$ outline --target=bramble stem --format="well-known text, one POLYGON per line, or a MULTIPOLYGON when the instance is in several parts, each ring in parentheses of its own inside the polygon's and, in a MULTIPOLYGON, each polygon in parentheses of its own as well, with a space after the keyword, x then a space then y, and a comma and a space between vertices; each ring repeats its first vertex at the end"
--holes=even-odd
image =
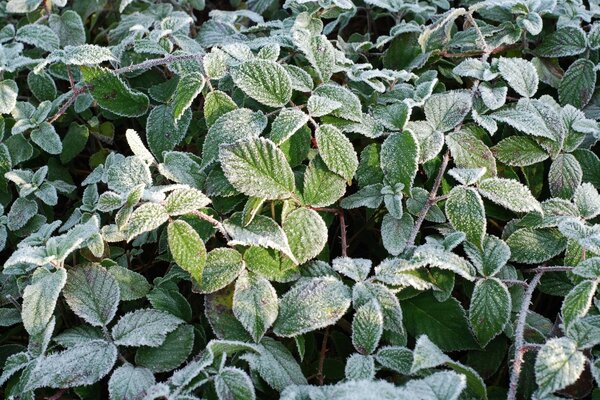
POLYGON ((152 59, 136 64, 134 64, 114 70, 113 72, 116 74, 121 74, 130 72, 141 69, 148 69, 153 67, 172 63, 180 61, 184 61, 197 59, 201 56, 196 54, 193 55, 189 54, 184 55, 170 56, 156 59, 152 59))

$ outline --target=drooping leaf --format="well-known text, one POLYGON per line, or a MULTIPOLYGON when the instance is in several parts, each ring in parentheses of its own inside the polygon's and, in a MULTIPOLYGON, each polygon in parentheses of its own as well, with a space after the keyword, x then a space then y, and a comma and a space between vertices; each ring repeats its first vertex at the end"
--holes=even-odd
POLYGON ((255 342, 259 342, 266 331, 273 323, 276 320, 278 312, 278 303, 277 294, 275 290, 268 280, 255 274, 242 271, 236 282, 232 309, 234 314, 247 331, 251 334, 255 342))
POLYGON ((176 263, 185 270, 197 281, 202 281, 203 271, 206 262, 206 249, 204 243, 197 232, 186 222, 182 220, 178 220, 170 223, 167 230, 169 249, 176 263))
POLYGON ((576 343, 565 337, 549 339, 546 343, 538 352, 535 364, 535 373, 536 381, 539 386, 538 392, 542 395, 546 395, 563 388, 575 382, 583 371, 585 363, 585 356, 581 352, 577 350, 576 343))
POLYGON ((484 347, 497 335, 502 331, 509 320, 511 308, 511 299, 509 291, 505 284, 494 278, 477 281, 471 300, 469 311, 469 319, 471 327, 479 343, 484 347))

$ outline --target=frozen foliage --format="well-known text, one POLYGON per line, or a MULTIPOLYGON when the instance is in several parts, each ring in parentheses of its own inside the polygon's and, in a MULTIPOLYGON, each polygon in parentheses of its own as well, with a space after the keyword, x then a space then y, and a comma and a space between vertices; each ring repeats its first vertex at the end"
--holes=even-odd
POLYGON ((413 400, 598 398, 600 394, 600 193, 600 91, 596 89, 600 55, 600 6, 596 0, 422 1, 382 0, 252 0, 220 2, 209 0, 7 0, 0 3, 0 360, 0 397, 8 399, 67 398, 124 400, 387 399, 413 400))

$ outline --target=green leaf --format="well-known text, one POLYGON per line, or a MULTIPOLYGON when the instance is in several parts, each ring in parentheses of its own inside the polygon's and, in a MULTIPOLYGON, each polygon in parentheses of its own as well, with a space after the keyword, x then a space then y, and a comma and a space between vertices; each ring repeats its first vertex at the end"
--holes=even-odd
POLYGON ((471 93, 468 91, 457 90, 433 95, 425 102, 424 110, 427 121, 431 123, 434 129, 444 132, 450 130, 459 124, 470 111, 472 106, 471 93))
POLYGON ((569 154, 559 154, 552 163, 549 170, 548 177, 549 188, 552 196, 568 199, 571 199, 576 190, 582 182, 583 172, 579 163, 573 155, 569 154))
POLYGON ((155 383, 155 379, 153 374, 149 369, 133 366, 132 364, 126 363, 115 370, 111 376, 108 385, 110 400, 130 399, 134 399, 145 394, 147 389, 155 383))
POLYGON ((220 159, 225 176, 236 189, 247 195, 269 199, 283 199, 291 196, 295 188, 293 173, 282 152, 272 141, 262 138, 257 138, 237 142, 230 145, 221 145, 220 159))
POLYGON ((583 371, 585 366, 585 357, 582 352, 578 351, 575 342, 566 337, 549 339, 538 353, 535 364, 535 375, 539 394, 543 396, 564 388, 575 382, 583 371))
POLYGON ((538 100, 521 99, 516 106, 510 106, 497 111, 491 115, 495 120, 506 123, 515 129, 530 135, 549 139, 553 141, 559 141, 563 139, 566 134, 566 129, 563 121, 557 110, 546 103, 538 100))
POLYGON ((159 347, 141 347, 136 351, 135 360, 136 365, 147 368, 155 373, 165 372, 170 371, 182 365, 191 353, 194 342, 194 326, 187 324, 183 324, 178 326, 175 330, 166 335, 164 342, 159 347))
POLYGON ((509 246, 503 240, 491 235, 486 235, 483 241, 483 245, 481 248, 467 243, 465 245, 465 251, 470 259, 482 276, 489 277, 493 276, 497 273, 504 267, 510 258, 511 254, 509 246))
POLYGON ((484 197, 512 211, 518 212, 541 211, 541 206, 538 201, 534 198, 530 191, 526 186, 515 180, 502 178, 491 178, 482 181, 478 189, 480 194, 484 197))
POLYGON ((346 190, 346 183, 344 178, 328 169, 321 157, 318 156, 311 160, 304 175, 303 188, 303 200, 305 204, 315 207, 325 207, 334 203, 343 196, 346 190))
POLYGON ((525 136, 511 136, 500 141, 497 145, 492 148, 492 151, 499 161, 510 166, 527 166, 536 164, 545 160, 549 157, 548 153, 532 138, 525 136))
POLYGON ((60 159, 63 164, 65 164, 71 161, 79 154, 83 151, 88 141, 89 135, 89 130, 86 126, 80 125, 76 123, 72 123, 69 128, 62 142, 62 151, 60 154, 60 159))
POLYGON ((598 280, 584 280, 573 288, 565 297, 561 308, 562 318, 565 326, 567 327, 578 318, 586 315, 592 305, 593 300, 598 286, 598 280))
POLYGON ((302 264, 317 256, 323 249, 327 243, 328 235, 327 226, 321 217, 316 211, 306 208, 298 208, 287 215, 283 222, 282 227, 287 237, 291 249, 298 263, 302 264))
POLYGON ((224 367, 215 377, 215 387, 219 400, 253 400, 256 398, 253 384, 250 378, 243 370, 232 367, 224 367))
POLYGON ((410 374, 410 370, 413 360, 413 355, 411 351, 405 347, 399 346, 385 346, 380 348, 375 356, 377 362, 387 369, 406 375, 410 374))
POLYGON ((146 126, 146 138, 150 149, 156 158, 161 161, 163 160, 163 152, 170 151, 174 149, 185 137, 192 118, 191 112, 182 112, 182 115, 178 122, 175 121, 173 114, 174 112, 171 106, 163 105, 159 105, 151 110, 148 116, 146 126))
POLYGON ((237 106, 233 100, 225 93, 221 91, 215 90, 208 93, 205 97, 203 111, 207 127, 209 128, 222 116, 233 110, 237 109, 237 106))
POLYGON ((336 58, 335 49, 325 35, 315 35, 307 30, 299 30, 301 29, 293 31, 293 38, 295 43, 304 54, 306 58, 314 69, 316 70, 320 80, 323 82, 328 82, 335 68, 336 58))
POLYGON ((15 81, 11 80, 4 80, 0 82, 0 114, 7 114, 12 112, 15 107, 18 93, 18 87, 15 81))
POLYGON ((484 347, 496 336, 500 334, 510 319, 511 306, 511 299, 509 291, 505 284, 495 278, 491 278, 478 281, 475 286, 471 300, 469 311, 469 319, 472 330, 481 346, 484 347))
POLYGON ((352 324, 352 342, 355 349, 361 354, 366 355, 373 353, 376 349, 383 332, 383 315, 379 304, 376 300, 372 300, 358 308, 354 317, 352 324))
POLYGON ((54 272, 50 272, 43 268, 37 268, 32 276, 31 283, 24 289, 21 315, 24 326, 27 332, 32 336, 43 332, 52 317, 59 295, 67 280, 67 274, 64 268, 59 268, 54 272))
POLYGON ((7 228, 11 231, 15 231, 23 227, 37 214, 38 210, 38 205, 34 200, 30 200, 25 198, 19 197, 13 203, 10 210, 7 215, 7 228))
POLYGON ((201 281, 207 256, 204 243, 197 232, 186 222, 182 220, 178 220, 169 223, 167 231, 169 248, 174 260, 180 267, 188 272, 197 281, 201 281))
POLYGON ((144 277, 144 276, 134 271, 132 271, 119 265, 114 264, 107 267, 108 270, 117 282, 119 286, 121 300, 125 301, 129 301, 145 297, 150 290, 151 286, 144 277))
POLYGON ((397 256, 403 251, 406 246, 414 224, 413 218, 408 213, 404 213, 401 219, 397 219, 390 214, 386 214, 383 218, 381 228, 381 234, 384 247, 391 255, 397 256))
POLYGON ((578 264, 571 272, 574 274, 587 279, 593 279, 600 278, 600 257, 593 257, 585 259, 578 264))
MULTIPOLYGON (((81 44, 83 45, 71 46, 66 46, 63 52, 60 52, 62 60, 66 65, 95 65, 107 61, 114 61, 115 58, 109 48, 91 44, 81 44)), ((58 53, 56 51, 52 54, 58 53)))
POLYGON ((174 119, 177 123, 185 112, 189 108, 196 97, 203 89, 205 82, 203 75, 198 72, 195 73, 187 74, 180 78, 175 91, 171 100, 171 105, 173 112, 174 119))
POLYGON ((137 117, 145 114, 149 105, 149 98, 144 94, 130 89, 121 78, 108 69, 97 67, 82 66, 81 70, 84 81, 91 86, 90 92, 100 107, 120 116, 127 117, 137 117))
POLYGON ((149 186, 152 182, 152 178, 150 170, 147 165, 142 159, 136 156, 132 156, 124 159, 111 165, 106 172, 106 180, 109 189, 121 193, 126 194, 140 186, 144 187, 149 186))
POLYGON ((443 302, 439 302, 434 298, 432 294, 426 293, 404 301, 403 303, 404 319, 407 330, 411 336, 417 337, 423 334, 428 335, 432 342, 445 351, 452 351, 479 348, 470 331, 465 313, 459 302, 455 298, 450 298, 443 302))
POLYGON ((114 344, 101 340, 93 340, 70 348, 62 352, 56 353, 41 359, 31 373, 26 388, 30 390, 43 387, 60 388, 67 388, 94 384, 109 373, 117 359, 117 348, 114 344))
POLYGON ((36 98, 41 101, 51 101, 55 99, 57 92, 55 83, 51 76, 45 72, 36 73, 32 70, 27 77, 27 83, 29 88, 36 98))
POLYGON ((516 231, 509 236, 506 242, 509 246, 511 251, 511 260, 517 262, 528 264, 536 264, 544 262, 554 257, 566 249, 567 241, 557 229, 534 229, 524 228, 516 231))
POLYGON ((516 92, 522 96, 527 97, 533 97, 538 88, 539 79, 534 65, 529 61, 519 58, 509 58, 501 57, 498 61, 498 69, 501 75, 516 92))
POLYGON ((593 64, 590 60, 584 59, 578 59, 569 66, 562 78, 558 89, 559 97, 561 105, 570 104, 581 110, 585 105, 586 106, 592 97, 596 83, 596 72, 593 64))
POLYGON ((165 209, 162 205, 155 203, 144 203, 133 212, 130 217, 127 232, 127 239, 129 241, 143 233, 151 231, 159 227, 168 220, 169 216, 165 209))
POLYGON ((466 187, 459 186, 452 189, 445 204, 447 217, 457 231, 461 231, 465 233, 468 241, 481 248, 486 229, 486 219, 484 206, 480 196, 475 189, 466 187))
POLYGON ((366 280, 372 268, 372 262, 367 259, 358 258, 340 257, 336 257, 332 262, 332 267, 338 272, 358 282, 366 280))
POLYGON ((48 21, 50 27, 58 37, 60 41, 61 47, 70 46, 85 45, 86 37, 85 29, 81 17, 74 10, 65 10, 62 15, 54 14, 50 14, 48 21))
POLYGON ((280 307, 279 314, 273 328, 274 334, 284 337, 292 337, 334 324, 338 320, 343 316, 350 305, 351 296, 349 288, 340 281, 331 277, 314 278, 299 282, 287 292, 283 296, 280 300, 280 307))
POLYGON ((536 48, 535 54, 545 58, 574 56, 583 53, 587 47, 587 40, 585 32, 578 26, 565 26, 558 29, 544 38, 540 46, 536 48))
POLYGON ((46 51, 50 51, 58 49, 60 42, 58 36, 48 26, 40 24, 29 24, 21 27, 17 30, 15 38, 18 41, 28 44, 46 51))
POLYGON ((574 203, 577 207, 579 214, 585 219, 590 219, 595 217, 600 214, 600 195, 595 187, 591 183, 585 182, 576 189, 573 200, 574 203))
POLYGON ((351 181, 355 173, 358 166, 358 157, 349 139, 338 129, 332 125, 327 124, 318 127, 316 131, 315 136, 321 157, 324 162, 329 169, 345 178, 347 181, 351 181))
POLYGON ((120 293, 118 284, 111 274, 104 268, 100 266, 89 265, 81 267, 73 268, 69 270, 66 284, 64 288, 63 295, 69 306, 77 315, 93 326, 106 326, 114 317, 116 313, 120 298, 120 293))
POLYGON ((34 11, 42 2, 42 0, 9 0, 6 6, 6 11, 10 13, 28 13, 34 11))
POLYGON ((418 169, 418 163, 419 145, 413 134, 409 130, 402 133, 393 133, 383 143, 381 149, 381 168, 388 183, 392 185, 402 183, 406 192, 411 189, 418 169))
POLYGON ((245 94, 261 103, 271 107, 283 107, 290 101, 292 93, 292 85, 291 80, 286 70, 276 62, 267 60, 256 59, 246 61, 237 68, 232 71, 232 77, 235 83, 245 94))
POLYGON ((383 316, 384 329, 403 336, 406 335, 403 325, 403 313, 398 299, 392 291, 382 284, 368 281, 366 282, 359 282, 355 284, 353 288, 352 299, 354 308, 358 308, 372 300, 377 301, 380 305, 383 316))
POLYGON ((115 344, 122 346, 140 346, 159 347, 164 341, 167 334, 175 330, 184 321, 166 312, 150 309, 138 309, 123 316, 119 320, 112 328, 112 334, 115 344))
POLYGON ((276 291, 267 279, 252 273, 246 271, 242 271, 236 282, 232 308, 234 315, 251 335, 255 342, 260 342, 263 336, 277 318, 278 310, 278 300, 276 291))
POLYGON ((171 216, 183 215, 197 210, 206 206, 210 203, 210 199, 197 189, 189 188, 175 189, 166 199, 164 204, 166 212, 171 216))

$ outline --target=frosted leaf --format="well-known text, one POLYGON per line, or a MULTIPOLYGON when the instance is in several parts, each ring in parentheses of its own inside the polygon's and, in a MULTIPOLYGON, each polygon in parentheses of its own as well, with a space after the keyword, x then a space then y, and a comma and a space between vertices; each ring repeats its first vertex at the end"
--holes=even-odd
POLYGON ((362 107, 359 99, 355 94, 345 87, 331 83, 319 85, 314 91, 312 95, 319 95, 340 103, 341 106, 330 113, 334 116, 359 123, 362 121, 362 107))
POLYGON ((588 258, 578 264, 571 272, 574 274, 587 279, 595 279, 600 277, 600 257, 591 257, 593 258, 588 258))
POLYGON ((384 197, 382 193, 383 185, 378 183, 376 184, 366 186, 354 193, 343 198, 340 203, 340 206, 345 209, 352 209, 361 207, 365 207, 375 209, 381 205, 384 197))
POLYGON ((110 400, 134 400, 145 394, 148 388, 155 384, 155 379, 153 374, 149 369, 145 368, 136 367, 131 364, 127 363, 116 369, 111 376, 108 385, 110 400))
POLYGON ((112 328, 112 334, 115 344, 122 346, 145 346, 156 347, 161 345, 165 339, 166 335, 176 329, 184 321, 166 312, 150 309, 139 309, 123 315, 112 328))
POLYGON ((284 67, 288 73, 291 79, 293 89, 302 92, 309 92, 313 90, 314 84, 310 75, 298 66, 286 64, 284 67))
POLYGON ((115 58, 109 48, 90 44, 83 44, 76 46, 66 46, 61 52, 57 52, 64 63, 68 65, 95 65, 107 61, 114 61, 115 58))
POLYGON ((227 178, 236 189, 247 195, 270 199, 280 199, 290 197, 295 188, 293 173, 282 152, 271 140, 261 138, 235 142, 234 144, 221 146, 220 159, 224 173, 227 178))
POLYGON ((31 131, 31 141, 38 145, 40 148, 49 154, 55 155, 59 154, 64 150, 59 136, 56 132, 54 126, 46 122, 42 122, 39 126, 31 131))
POLYGON ((533 196, 528 188, 516 180, 503 178, 490 178, 482 181, 478 189, 480 194, 484 197, 510 210, 517 212, 542 211, 539 202, 533 196))
POLYGON ((453 253, 442 250, 436 247, 424 245, 418 248, 411 259, 411 263, 417 264, 419 266, 429 265, 431 267, 435 267, 452 271, 464 278, 470 281, 474 280, 475 276, 475 268, 465 259, 453 253))
POLYGON ((33 273, 31 283, 25 287, 23 294, 23 299, 21 315, 24 326, 28 333, 33 336, 42 332, 52 317, 59 295, 67 280, 67 274, 64 268, 59 268, 54 272, 50 272, 43 268, 39 268, 33 273))
POLYGON ((332 262, 332 267, 338 272, 356 281, 362 281, 366 280, 372 268, 372 264, 371 260, 359 258, 341 257, 336 257, 332 262))
POLYGON ((459 167, 464 168, 485 168, 486 170, 484 177, 489 178, 496 176, 497 172, 496 161, 491 151, 485 143, 478 137, 476 130, 470 129, 461 129, 460 131, 454 132, 446 136, 446 143, 451 152, 454 163, 459 167))
POLYGON ((307 109, 309 113, 312 117, 320 117, 329 114, 333 111, 341 107, 342 105, 341 103, 328 97, 321 96, 317 95, 312 95, 307 102, 307 109))
POLYGON ((159 172, 168 179, 174 182, 188 185, 197 189, 201 188, 206 177, 201 170, 200 163, 200 159, 187 153, 179 152, 163 152, 163 163, 159 164, 158 167, 159 172))
POLYGON ((574 196, 573 201, 577 207, 579 214, 585 219, 591 219, 599 215, 600 215, 600 195, 596 189, 591 183, 585 182, 576 189, 574 196))
POLYGON ((171 216, 183 215, 207 206, 212 201, 200 191, 192 188, 175 189, 165 200, 164 205, 167 213, 171 216))
POLYGON ((425 271, 418 269, 424 266, 399 258, 388 258, 380 263, 375 269, 375 276, 378 281, 394 286, 409 287, 422 291, 436 288, 434 284, 430 282, 428 277, 425 271))
POLYGON ((256 59, 246 61, 237 68, 233 70, 232 75, 234 82, 245 94, 259 102, 268 106, 275 107, 282 107, 286 105, 291 98, 292 92, 292 85, 291 80, 286 70, 280 65, 273 61, 256 59))
POLYGON ((198 288, 201 293, 211 293, 221 289, 230 284, 240 274, 244 267, 244 262, 240 253, 234 249, 226 248, 215 248, 208 253, 205 266, 202 272, 202 278, 198 283, 198 288))
POLYGON ((575 157, 571 154, 560 154, 553 160, 548 173, 548 186, 553 197, 571 199, 576 190, 582 182, 583 176, 583 172, 581 166, 575 157))
POLYGON ((570 65, 561 80, 558 90, 560 102, 563 105, 570 104, 581 110, 592 98, 594 88, 596 84, 596 72, 594 68, 594 63, 586 59, 578 59, 570 65))
POLYGON ((509 58, 501 57, 498 61, 498 69, 501 75, 516 92, 522 96, 527 97, 533 97, 537 90, 539 81, 535 67, 531 62, 520 58, 509 58))
POLYGON ((501 270, 506 264, 510 258, 511 254, 509 246, 503 240, 491 235, 486 235, 484 239, 482 249, 468 243, 465 243, 465 251, 470 259, 481 275, 488 277, 493 276, 501 270))
POLYGON ((182 220, 178 220, 169 223, 167 231, 169 249, 176 263, 183 269, 189 273, 197 281, 201 281, 204 267, 206 262, 206 249, 204 243, 197 232, 186 222, 182 220))
POLYGON ((457 231, 461 231, 465 233, 468 241, 479 247, 481 247, 485 233, 487 224, 485 212, 482 199, 475 189, 460 186, 452 189, 446 202, 445 207, 447 217, 457 231))
POLYGON ((121 300, 126 301, 136 300, 145 296, 150 290, 151 286, 144 277, 144 276, 136 272, 123 267, 116 264, 107 267, 109 272, 117 282, 119 286, 121 300))
POLYGON ((406 130, 412 132, 417 142, 418 142, 419 154, 418 163, 424 163, 436 157, 442 149, 445 141, 444 134, 439 131, 434 129, 430 123, 426 121, 409 121, 406 125, 406 130))
POLYGON ((585 32, 578 26, 565 26, 558 29, 545 37, 541 44, 536 49, 535 53, 541 57, 547 58, 573 56, 583 53, 587 47, 587 38, 585 32))
POLYGON ((4 80, 0 82, 0 114, 6 114, 11 113, 14 108, 15 107, 18 93, 18 88, 16 82, 12 80, 4 80))
POLYGON ((246 271, 242 271, 235 284, 235 291, 233 297, 232 309, 235 316, 242 325, 252 336, 255 342, 260 342, 263 336, 277 318, 278 310, 278 299, 275 290, 268 280, 260 276, 246 271))
POLYGON ((372 300, 357 309, 352 324, 352 342, 355 349, 361 354, 366 355, 373 353, 376 349, 383 333, 383 315, 379 304, 376 300, 372 300))
POLYGON ((563 301, 561 309, 562 318, 565 327, 567 327, 578 318, 585 316, 590 309, 598 286, 597 277, 593 277, 597 280, 585 280, 581 282, 568 292, 563 301))
POLYGON ((383 314, 384 329, 391 331, 400 335, 405 335, 403 323, 403 313, 397 296, 389 289, 385 285, 378 283, 367 281, 357 283, 353 286, 352 299, 353 307, 356 309, 372 300, 376 300, 380 306, 383 314))
POLYGON ((181 115, 178 121, 175 120, 173 106, 161 104, 151 110, 146 121, 146 138, 150 149, 156 158, 160 161, 163 159, 163 153, 174 149, 185 137, 192 118, 192 114, 190 110, 185 110, 181 115))
POLYGON ((139 185, 149 186, 152 182, 152 177, 148 166, 142 159, 136 156, 130 156, 110 166, 106 172, 107 182, 109 189, 113 190, 120 193, 127 193, 139 185))
POLYGON ((564 388, 573 383, 577 380, 584 369, 586 359, 583 353, 577 350, 576 343, 566 337, 549 339, 544 346, 538 352, 535 364, 535 375, 538 386, 538 391, 540 395, 546 395, 564 388))
POLYGON ((67 303, 73 312, 90 324, 94 326, 106 326, 114 317, 116 313, 120 298, 120 293, 118 284, 111 274, 104 268, 100 266, 89 265, 70 269, 68 273, 66 284, 64 288, 63 294, 67 303))
POLYGON ((548 105, 538 100, 533 100, 521 99, 516 106, 506 107, 490 115, 497 121, 506 123, 515 129, 530 135, 542 137, 555 141, 561 140, 566 134, 564 123, 557 112, 548 105))
POLYGON ((193 101, 202 90, 204 86, 205 82, 203 75, 197 72, 184 75, 179 81, 175 91, 171 99, 171 104, 175 121, 179 121, 185 111, 190 108, 193 101))
POLYGON ((471 185, 475 184, 483 177, 486 172, 486 168, 453 168, 448 171, 449 175, 450 175, 460 183, 464 185, 471 185))
POLYGON ((561 253, 566 248, 567 242, 566 240, 557 229, 536 229, 522 228, 511 234, 506 241, 510 248, 511 252, 511 260, 516 262, 528 264, 536 264, 544 262, 552 258, 561 253))
POLYGON ((257 348, 259 354, 253 354, 247 353, 241 357, 249 363, 251 370, 257 371, 261 378, 267 382, 269 386, 278 391, 282 391, 287 387, 293 385, 303 385, 308 384, 300 367, 290 352, 282 343, 278 342, 271 338, 265 337, 257 348))
POLYGON ((414 224, 413 218, 410 214, 406 213, 403 214, 401 219, 397 219, 388 213, 383 218, 381 228, 381 234, 384 247, 392 256, 398 256, 405 248, 412 229, 414 224))
POLYGON ((296 29, 292 34, 295 45, 302 51, 309 62, 315 69, 321 81, 326 82, 329 80, 336 66, 336 60, 335 49, 325 35, 313 35, 310 31, 303 29, 296 29))
POLYGON ((387 138, 382 145, 381 152, 381 168, 387 181, 393 185, 399 183, 404 185, 405 190, 409 190, 412 186, 418 167, 419 146, 413 134, 408 131, 401 133, 394 133, 387 138))
POLYGON ((307 279, 298 283, 282 296, 280 300, 280 308, 278 317, 274 325, 273 330, 276 335, 284 337, 292 337, 334 324, 338 320, 343 316, 350 305, 351 294, 349 288, 340 281, 331 277, 307 279))
POLYGON ((60 40, 60 45, 64 47, 83 45, 86 40, 85 28, 81 17, 74 10, 65 10, 61 15, 55 14, 51 14, 48 19, 50 28, 56 33, 60 40))
POLYGON ((160 347, 141 347, 136 351, 135 360, 136 365, 147 368, 155 373, 168 372, 182 365, 190 355, 194 344, 194 326, 187 324, 181 324, 173 331, 168 334, 160 347))
POLYGON ((332 171, 344 177, 347 181, 351 181, 358 166, 358 158, 350 140, 338 129, 332 125, 327 124, 317 128, 315 136, 321 157, 328 168, 332 171))
POLYGON ((308 116, 300 110, 292 108, 286 108, 281 110, 273 122, 271 128, 269 135, 269 137, 275 144, 279 145, 287 140, 303 126, 305 125, 308 120, 308 116))
POLYGON ((239 212, 233 214, 230 219, 224 221, 224 227, 232 238, 229 245, 244 245, 248 246, 253 245, 275 249, 280 251, 287 256, 293 261, 296 262, 284 231, 275 221, 268 217, 261 215, 257 215, 250 224, 243 226, 242 221, 242 214, 239 212))
POLYGON ((491 72, 489 63, 473 58, 467 58, 457 65, 452 71, 455 74, 465 77, 471 77, 479 80, 488 81, 497 77, 498 73, 491 72))
POLYGON ((424 369, 434 368, 447 363, 452 360, 446 355, 425 335, 420 335, 417 340, 413 352, 413 359, 410 371, 412 375, 424 369))
POLYGON ((6 6, 6 12, 11 13, 28 13, 34 11, 42 2, 42 0, 9 0, 6 6))
POLYGON ((17 30, 15 38, 18 41, 29 44, 46 51, 51 51, 59 48, 60 41, 58 37, 48 26, 40 24, 27 24, 29 25, 24 25, 17 30))
POLYGON ((327 243, 328 235, 327 227, 321 216, 316 211, 306 208, 298 208, 287 215, 283 222, 282 227, 287 237, 291 249, 298 263, 301 264, 319 255, 327 243))
POLYGON ((549 156, 547 152, 532 138, 525 136, 510 136, 500 141, 497 145, 492 148, 494 155, 503 163, 512 166, 524 166, 533 165, 546 160, 549 156))
POLYGON ((230 367, 224 367, 215 377, 215 389, 219 400, 238 400, 255 400, 256 397, 252 381, 248 375, 241 369, 230 367))
POLYGON ((505 284, 495 278, 480 280, 476 283, 471 300, 469 311, 469 319, 472 330, 481 346, 484 347, 496 336, 501 333, 510 319, 512 304, 510 294, 505 284))
POLYGON ((114 344, 101 340, 94 340, 45 357, 40 360, 32 371, 26 389, 31 390, 42 387, 65 388, 90 385, 100 380, 110 372, 117 358, 117 348, 114 344))
POLYGON ((505 104, 507 95, 508 89, 505 85, 493 85, 486 82, 482 82, 478 87, 479 92, 482 100, 486 107, 491 110, 495 110, 499 108, 505 104))
POLYGON ((375 360, 373 356, 367 355, 356 354, 352 354, 346 361, 345 371, 345 375, 346 379, 351 381, 353 380, 357 381, 364 380, 372 380, 375 376, 375 360))
POLYGON ((143 233, 151 231, 159 227, 168 220, 169 216, 164 206, 154 203, 144 203, 135 210, 131 215, 127 230, 127 240, 129 241, 143 233))
POLYGON ((100 107, 120 116, 127 117, 137 117, 145 114, 149 106, 149 100, 147 96, 141 92, 135 91, 128 87, 122 79, 112 71, 101 67, 95 67, 81 66, 81 70, 84 81, 91 86, 90 93, 94 98, 100 107))
POLYGON ((413 361, 413 356, 412 351, 405 347, 399 346, 384 346, 378 350, 375 356, 377 362, 383 367, 404 375, 408 375, 413 361))
POLYGON ((406 384, 401 392, 408 398, 412 399, 417 398, 427 400, 457 400, 466 387, 466 379, 464 375, 449 371, 435 373, 423 379, 410 381, 406 384))
POLYGON ((424 110, 427 121, 431 123, 434 129, 445 132, 453 128, 459 124, 471 110, 472 104, 470 91, 451 91, 433 95, 425 102, 424 110))
POLYGON ((148 150, 139 136, 135 130, 131 129, 126 129, 126 135, 127 143, 134 154, 142 160, 147 163, 152 163, 156 161, 153 156, 148 150))
POLYGON ((34 200, 30 200, 25 198, 19 197, 13 203, 7 215, 7 222, 6 224, 9 230, 15 231, 25 226, 37 213, 38 209, 38 205, 34 200))

